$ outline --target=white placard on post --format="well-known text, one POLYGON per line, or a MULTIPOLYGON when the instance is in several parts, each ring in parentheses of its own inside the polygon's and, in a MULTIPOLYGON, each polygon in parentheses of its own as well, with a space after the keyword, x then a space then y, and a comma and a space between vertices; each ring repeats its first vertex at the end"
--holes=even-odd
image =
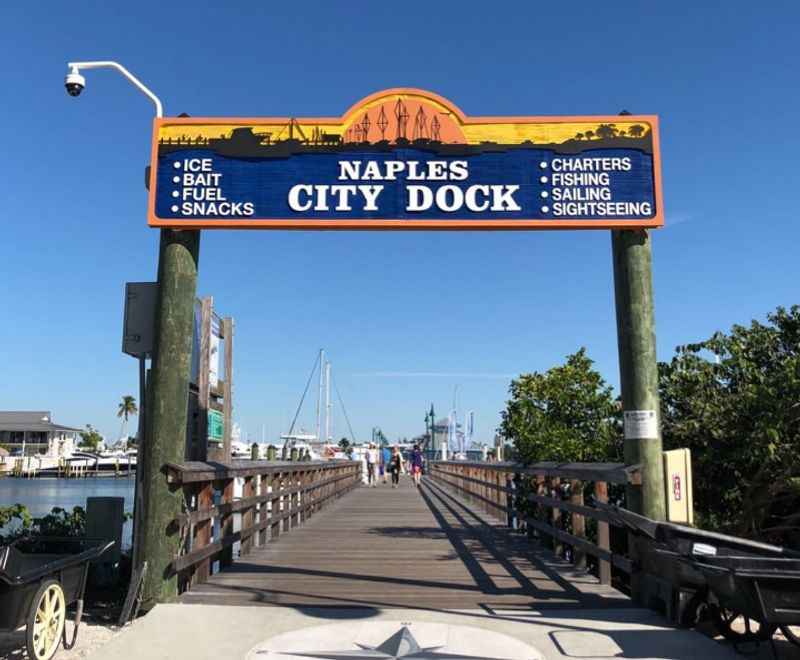
POLYGON ((210 340, 209 373, 209 382, 211 387, 215 389, 218 385, 219 363, 219 352, 220 340, 219 336, 214 334, 212 329, 210 340))
POLYGON ((655 410, 633 410, 631 411, 624 411, 624 435, 626 439, 658 439, 658 429, 657 414, 655 410))

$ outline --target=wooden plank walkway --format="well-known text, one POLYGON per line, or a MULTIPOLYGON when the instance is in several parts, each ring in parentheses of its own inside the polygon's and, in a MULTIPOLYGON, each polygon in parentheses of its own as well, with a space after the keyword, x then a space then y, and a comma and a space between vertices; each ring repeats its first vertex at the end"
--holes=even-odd
POLYGON ((542 550, 536 551, 523 536, 509 533, 498 521, 472 508, 438 483, 426 480, 418 490, 406 476, 397 490, 385 485, 359 488, 314 516, 305 525, 235 561, 234 565, 182 595, 182 603, 253 605, 364 607, 384 608, 403 607, 460 610, 482 609, 489 612, 524 609, 631 607, 631 602, 622 594, 542 550))

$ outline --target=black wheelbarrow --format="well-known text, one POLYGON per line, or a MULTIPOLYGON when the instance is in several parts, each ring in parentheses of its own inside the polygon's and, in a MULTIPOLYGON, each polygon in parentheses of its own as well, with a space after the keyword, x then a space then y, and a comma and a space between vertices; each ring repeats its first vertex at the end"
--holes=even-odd
POLYGON ((66 649, 74 647, 82 614, 84 593, 90 563, 115 544, 98 540, 52 537, 22 538, 0 549, 0 630, 14 631, 25 625, 28 657, 34 660, 48 660, 54 656, 62 640, 66 649), (72 641, 67 640, 65 628, 67 606, 77 603, 72 641))
POLYGON ((790 642, 800 645, 797 632, 800 621, 800 552, 751 540, 697 529, 672 523, 657 522, 624 509, 606 506, 600 506, 620 525, 628 527, 637 537, 636 546, 640 561, 662 577, 671 581, 676 589, 689 591, 693 596, 689 610, 706 605, 717 630, 728 639, 737 642, 769 640, 779 626, 790 642))
POLYGON ((800 646, 800 641, 796 632, 800 622, 800 557, 763 557, 748 555, 710 556, 696 557, 692 563, 706 577, 709 591, 717 600, 720 606, 711 613, 716 616, 715 623, 722 634, 731 639, 736 639, 736 631, 727 634, 738 612, 745 620, 746 630, 744 634, 750 633, 752 638, 761 639, 771 637, 777 627, 781 628, 788 641, 800 646), (764 633, 751 629, 750 621, 758 621, 764 633))

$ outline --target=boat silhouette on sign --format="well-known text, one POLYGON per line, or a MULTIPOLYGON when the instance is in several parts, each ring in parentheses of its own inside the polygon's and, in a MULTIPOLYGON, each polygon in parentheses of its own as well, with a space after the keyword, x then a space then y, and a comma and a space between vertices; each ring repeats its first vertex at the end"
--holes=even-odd
POLYGON ((597 149, 635 149, 652 154, 651 134, 641 126, 631 127, 629 133, 617 129, 614 124, 600 124, 596 129, 577 133, 574 137, 559 143, 537 143, 529 139, 509 144, 485 140, 478 143, 467 143, 463 138, 454 140, 451 132, 447 142, 443 140, 442 124, 436 114, 429 116, 420 105, 414 117, 413 127, 409 130, 410 114, 404 104, 399 100, 393 112, 395 120, 393 125, 382 106, 380 114, 373 113, 373 120, 367 111, 340 133, 330 133, 317 126, 312 129, 308 126, 304 127, 293 117, 276 132, 259 132, 256 126, 242 126, 233 128, 230 134, 213 137, 184 135, 159 138, 159 155, 188 150, 207 150, 223 157, 242 159, 288 158, 299 154, 356 153, 385 153, 405 149, 429 152, 439 156, 462 157, 487 153, 499 153, 522 149, 543 149, 563 154, 576 154, 597 149))

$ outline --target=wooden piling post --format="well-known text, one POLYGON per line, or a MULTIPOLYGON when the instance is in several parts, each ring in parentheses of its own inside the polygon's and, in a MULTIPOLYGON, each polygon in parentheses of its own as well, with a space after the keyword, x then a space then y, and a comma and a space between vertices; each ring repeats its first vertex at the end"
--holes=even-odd
POLYGON ((161 235, 158 275, 159 289, 156 312, 156 328, 151 381, 152 403, 147 416, 148 427, 143 480, 143 517, 140 560, 149 562, 143 589, 143 607, 148 608, 157 603, 174 601, 177 597, 177 577, 170 567, 180 547, 180 535, 171 522, 182 512, 183 497, 180 488, 168 484, 164 472, 165 463, 181 463, 184 458, 193 331, 193 312, 196 289, 200 236, 200 231, 163 229, 161 235))
MULTIPOLYGON (((250 505, 242 511, 242 530, 250 529, 255 523, 255 506, 250 505)), ((244 480, 242 498, 246 500, 251 498, 255 495, 254 484, 254 476, 247 476, 244 480)), ((240 549, 240 555, 243 556, 249 554, 253 546, 253 534, 251 533, 241 540, 240 549)))
POLYGON ((648 437, 635 437, 627 432, 624 444, 624 458, 628 465, 641 464, 642 486, 627 486, 626 499, 627 508, 655 520, 665 520, 666 506, 663 476, 662 453, 653 295, 651 239, 648 230, 612 230, 612 244, 621 392, 624 411, 628 413, 654 411, 655 419, 648 437))
POLYGON ((285 493, 285 491, 291 488, 291 472, 283 471, 280 476, 280 488, 281 492, 280 503, 281 516, 285 515, 282 526, 282 531, 288 533, 291 529, 291 518, 290 513, 292 502, 291 493, 285 493))
MULTIPOLYGON (((554 499, 561 500, 560 478, 553 476, 550 480, 550 496, 554 499)), ((551 507, 551 524, 554 529, 560 529, 562 513, 560 509, 556 507, 551 507)), ((563 544, 557 537, 552 536, 552 548, 555 555, 561 557, 563 553, 563 544)))
MULTIPOLYGON (((583 486, 583 482, 579 480, 571 480, 570 485, 570 503, 575 505, 584 506, 583 486)), ((571 513, 572 529, 572 534, 580 538, 586 538, 585 519, 583 514, 571 513)), ((586 555, 584 551, 578 548, 573 548, 573 562, 576 567, 581 568, 585 568, 586 564, 586 555)))
MULTIPOLYGON (((223 504, 233 503, 234 499, 234 479, 225 479, 219 481, 219 489, 221 492, 221 500, 223 504)), ((234 535, 233 526, 233 514, 227 513, 221 516, 219 533, 222 540, 234 535)), ((227 567, 233 564, 233 545, 229 545, 221 551, 220 567, 227 567)))
MULTIPOLYGON (((597 527, 597 546, 603 550, 610 551, 610 536, 609 523, 598 520, 597 527)), ((601 584, 611 584, 611 565, 607 560, 598 559, 598 577, 601 584)), ((608 488, 606 482, 595 482, 594 489, 596 501, 606 505, 608 501, 608 488)))
POLYGON ((281 529, 281 525, 278 519, 281 513, 280 499, 278 495, 280 488, 280 475, 274 472, 270 480, 271 491, 270 506, 270 541, 276 540, 280 535, 281 529))
POLYGON ((224 461, 231 461, 232 451, 232 430, 233 426, 232 417, 233 402, 232 398, 233 386, 233 350, 234 320, 230 317, 225 317, 222 321, 222 327, 224 338, 224 358, 225 378, 223 388, 223 395, 225 404, 223 415, 224 424, 222 456, 224 461))
MULTIPOLYGON (((212 519, 197 522, 194 529, 194 541, 192 549, 199 549, 205 547, 211 542, 212 524, 212 519)), ((208 482, 202 484, 196 491, 196 510, 210 509, 213 505, 213 487, 212 483, 208 482)), ((191 582, 192 585, 199 583, 205 582, 211 574, 210 558, 206 558, 199 563, 195 569, 191 582)))
POLYGON ((208 445, 208 433, 210 390, 210 367, 212 324, 213 304, 213 298, 209 296, 201 299, 200 304, 200 317, 199 338, 200 342, 199 365, 197 380, 198 391, 197 404, 197 422, 194 434, 194 443, 191 438, 187 438, 187 456, 197 461, 205 461, 209 458, 208 445))

